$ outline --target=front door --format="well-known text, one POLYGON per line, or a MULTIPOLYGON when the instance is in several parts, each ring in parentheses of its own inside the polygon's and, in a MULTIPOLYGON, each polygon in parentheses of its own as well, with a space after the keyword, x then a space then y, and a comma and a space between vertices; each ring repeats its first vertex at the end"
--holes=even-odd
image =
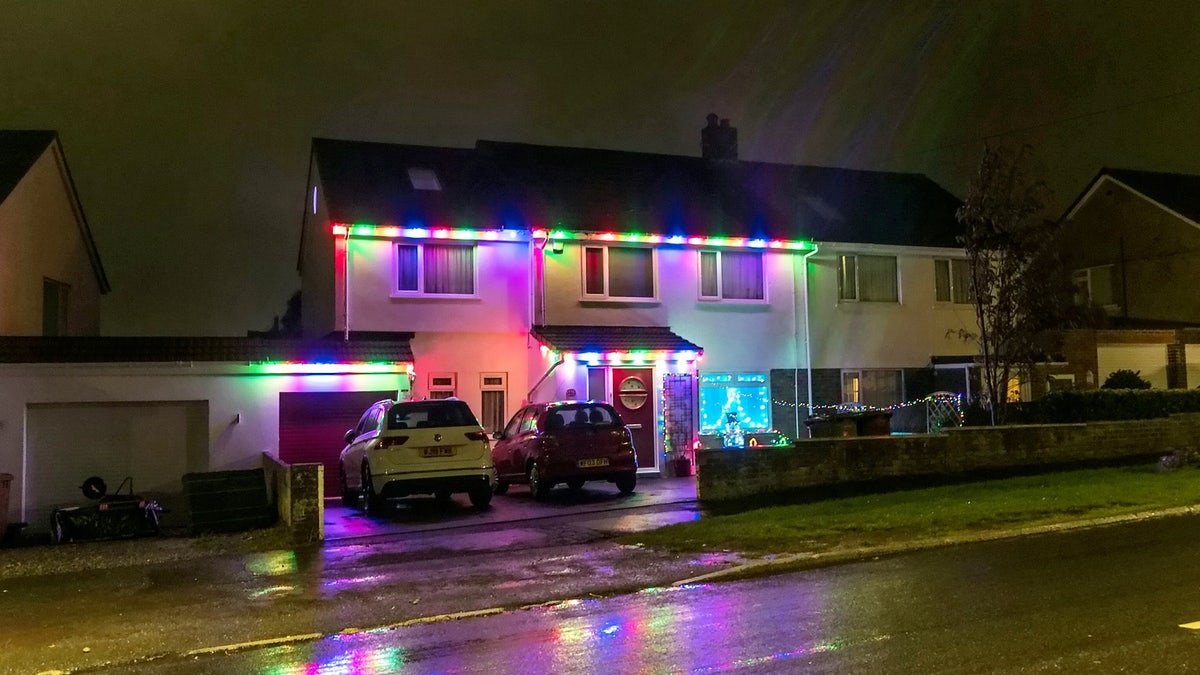
POLYGON ((657 462, 655 412, 653 389, 653 368, 611 368, 611 378, 612 403, 632 433, 635 452, 640 469, 658 469, 657 462))

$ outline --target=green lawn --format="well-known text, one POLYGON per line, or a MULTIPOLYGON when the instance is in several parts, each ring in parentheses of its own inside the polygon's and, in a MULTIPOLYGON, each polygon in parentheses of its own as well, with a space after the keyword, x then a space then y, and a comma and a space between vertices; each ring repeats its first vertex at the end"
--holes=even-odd
POLYGON ((703 516, 698 520, 622 537, 621 542, 684 551, 730 550, 753 554, 817 552, 845 546, 881 545, 895 542, 1017 528, 1200 504, 1200 469, 1188 468, 1165 472, 1148 466, 1081 470, 834 499, 801 504, 762 508, 730 515, 703 516))

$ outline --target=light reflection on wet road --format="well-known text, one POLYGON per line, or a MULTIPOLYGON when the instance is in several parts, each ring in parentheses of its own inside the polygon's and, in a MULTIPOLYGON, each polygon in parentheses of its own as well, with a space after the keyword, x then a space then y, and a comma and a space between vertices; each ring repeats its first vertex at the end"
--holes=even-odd
POLYGON ((258 673, 266 675, 372 675, 388 673, 646 674, 771 673, 1002 673, 1085 672, 1200 673, 1200 632, 1185 627, 1200 619, 1199 546, 1194 535, 1198 519, 1188 517, 931 550, 906 555, 743 582, 656 589, 606 598, 587 598, 455 620, 410 621, 368 631, 178 660, 166 660, 113 669, 123 673, 258 673))

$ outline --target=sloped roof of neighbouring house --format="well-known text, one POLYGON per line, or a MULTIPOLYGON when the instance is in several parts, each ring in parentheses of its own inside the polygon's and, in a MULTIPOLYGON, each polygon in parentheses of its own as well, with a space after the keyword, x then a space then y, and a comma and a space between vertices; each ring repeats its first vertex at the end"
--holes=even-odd
POLYGON ((411 335, 392 334, 390 339, 343 340, 339 339, 306 340, 229 337, 68 337, 0 336, 0 363, 135 363, 220 362, 243 363, 278 362, 326 363, 400 362, 413 363, 410 341, 411 335))
POLYGON ((1107 177, 1120 183, 1134 190, 1200 225, 1200 176, 1196 175, 1146 171, 1105 167, 1101 169, 1065 212, 1067 218, 1074 213, 1081 203, 1089 197, 1098 183, 1107 177))
POLYGON ((390 144, 317 138, 313 142, 313 161, 317 167, 329 216, 332 222, 498 229, 561 228, 578 231, 737 237, 958 248, 957 198, 923 175, 605 150, 533 145, 480 140, 473 149, 390 144))
POLYGON ((5 201, 34 164, 51 145, 55 147, 72 207, 79 221, 80 233, 101 294, 108 293, 111 289, 96 246, 85 217, 56 132, 51 130, 0 130, 0 204, 5 201))
POLYGON ((660 326, 538 325, 531 327, 530 335, 548 347, 560 352, 649 351, 693 351, 699 354, 703 351, 701 347, 672 332, 669 328, 660 326))

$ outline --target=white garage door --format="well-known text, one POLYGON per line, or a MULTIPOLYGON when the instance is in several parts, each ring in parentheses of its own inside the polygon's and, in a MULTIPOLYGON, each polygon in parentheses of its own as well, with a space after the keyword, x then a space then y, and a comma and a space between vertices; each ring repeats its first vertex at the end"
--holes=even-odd
POLYGON ((187 472, 208 470, 208 401, 174 402, 31 404, 27 409, 23 519, 31 530, 43 531, 49 528, 50 514, 55 507, 89 503, 79 488, 87 477, 99 476, 107 483, 109 494, 114 494, 124 479, 130 476, 134 493, 159 500, 170 512, 164 516, 164 524, 171 524, 171 514, 182 514, 182 475, 187 472))
POLYGON ((1123 344, 1121 345, 1098 345, 1097 350, 1098 367, 1097 382, 1102 385, 1111 372, 1121 369, 1139 371, 1142 378, 1150 381, 1153 387, 1164 389, 1168 387, 1167 370, 1167 346, 1163 344, 1123 344))

